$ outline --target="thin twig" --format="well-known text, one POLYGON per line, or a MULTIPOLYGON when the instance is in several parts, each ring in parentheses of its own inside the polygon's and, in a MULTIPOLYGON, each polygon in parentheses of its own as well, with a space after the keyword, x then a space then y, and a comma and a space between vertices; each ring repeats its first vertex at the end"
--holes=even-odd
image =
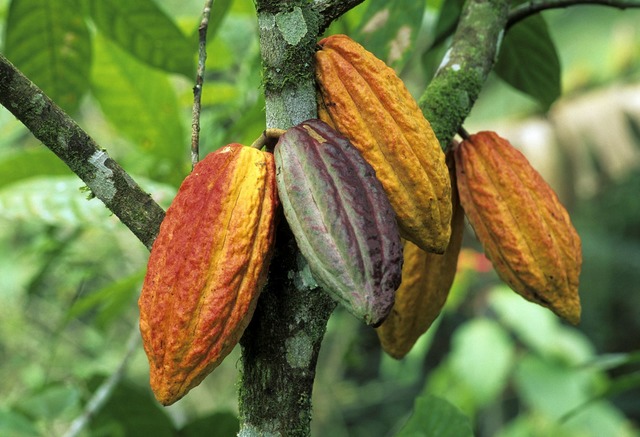
POLYGON ((77 437, 109 399, 120 381, 124 377, 129 361, 133 354, 138 348, 140 335, 137 323, 132 330, 128 340, 123 359, 115 371, 102 384, 95 392, 87 404, 82 414, 75 419, 63 437, 77 437))
POLYGON ((252 143, 250 147, 260 150, 266 145, 268 150, 270 149, 272 150, 277 142, 281 135, 285 133, 286 131, 282 129, 273 128, 269 128, 264 130, 260 136, 252 143))
POLYGON ((508 29, 518 22, 532 15, 548 9, 564 8, 577 5, 602 5, 621 9, 632 8, 640 8, 640 2, 624 0, 545 0, 543 1, 530 1, 519 5, 510 11, 506 28, 508 29))
POLYGON ((206 47, 206 38, 211 10, 213 6, 213 0, 206 0, 203 11, 202 18, 198 31, 199 33, 199 43, 198 62, 196 79, 196 83, 193 90, 194 96, 194 100, 192 114, 192 130, 191 153, 192 169, 196 165, 199 160, 199 142, 200 124, 201 102, 202 89, 204 80, 205 65, 207 56, 206 47))

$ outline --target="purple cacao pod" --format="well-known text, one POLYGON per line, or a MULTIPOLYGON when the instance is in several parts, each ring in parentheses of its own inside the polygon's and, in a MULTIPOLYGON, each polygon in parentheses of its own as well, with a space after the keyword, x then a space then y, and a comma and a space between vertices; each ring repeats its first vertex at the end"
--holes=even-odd
POLYGON ((395 291, 400 286, 403 257, 401 241, 395 214, 381 184, 376 177, 375 172, 348 140, 322 121, 313 119, 302 123, 290 129, 280 137, 274 151, 278 191, 286 218, 302 254, 308 262, 312 274, 319 285, 352 313, 369 325, 378 326, 389 313, 394 303, 395 291))

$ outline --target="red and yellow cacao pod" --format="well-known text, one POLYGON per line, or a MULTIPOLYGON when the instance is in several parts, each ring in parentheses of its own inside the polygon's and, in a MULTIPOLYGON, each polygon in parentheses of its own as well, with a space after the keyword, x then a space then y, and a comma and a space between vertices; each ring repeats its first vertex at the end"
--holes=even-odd
POLYGON ((410 351, 420 336, 426 332, 440 313, 445 303, 454 280, 464 232, 464 212, 460 204, 455 183, 455 169, 453 169, 453 160, 451 155, 450 164, 450 172, 452 180, 452 201, 453 209, 451 238, 444 254, 428 253, 409 241, 404 241, 404 263, 402 273, 402 282, 396 293, 396 300, 391 312, 387 318, 376 330, 379 340, 384 351, 394 358, 401 359, 410 351))
POLYGON ((511 288, 526 299, 548 308, 561 317, 574 324, 579 323, 581 310, 578 289, 582 257, 580 238, 570 220, 569 215, 552 189, 529 163, 523 154, 494 132, 480 132, 463 141, 455 150, 458 187, 463 208, 497 273, 511 288))
POLYGON ((235 347, 251 318, 260 292, 266 278, 275 235, 275 216, 278 205, 273 155, 237 144, 230 144, 206 156, 183 182, 162 223, 158 236, 153 245, 139 302, 141 335, 150 366, 150 384, 158 401, 165 405, 173 404, 201 382, 235 347))
POLYGON ((307 261, 312 275, 321 287, 357 317, 370 325, 377 325, 387 316, 393 304, 395 292, 401 281, 402 247, 394 212, 385 193, 372 168, 346 139, 321 120, 309 120, 290 129, 281 136, 274 150, 277 172, 278 190, 285 216, 302 254, 307 261))
POLYGON ((424 117, 419 107, 403 83, 391 68, 346 35, 333 35, 320 41, 321 50, 316 52, 316 78, 320 92, 319 117, 348 138, 374 169, 386 192, 397 215, 401 235, 428 252, 444 253, 450 237, 451 205, 451 188, 443 151, 429 123, 424 117))

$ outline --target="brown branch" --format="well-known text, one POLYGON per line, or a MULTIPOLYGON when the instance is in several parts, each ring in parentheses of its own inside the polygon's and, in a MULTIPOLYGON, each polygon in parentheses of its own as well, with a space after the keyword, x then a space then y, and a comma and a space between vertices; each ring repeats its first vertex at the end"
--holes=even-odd
POLYGON ((164 217, 164 211, 108 154, 59 107, 0 53, 0 103, 11 112, 47 147, 55 153, 76 174, 85 182, 95 196, 104 202, 107 207, 127 226, 146 247, 150 249, 156 236, 161 222, 164 217))
POLYGON ((419 104, 425 116, 430 122, 443 149, 448 149, 452 139, 470 112, 494 65, 507 21, 509 0, 469 0, 465 4, 456 30, 453 37, 452 44, 434 78, 420 99, 419 104))
POLYGON ((530 16, 545 10, 560 8, 564 8, 579 5, 599 5, 612 7, 620 9, 635 8, 640 8, 640 2, 620 0, 548 0, 544 1, 530 1, 519 5, 512 9, 509 13, 507 25, 507 29, 522 20, 530 16))
POLYGON ((320 33, 323 33, 333 21, 340 17, 348 11, 363 2, 365 0, 315 0, 313 7, 322 17, 322 21, 320 27, 320 33))
POLYGON ((196 78, 196 83, 193 90, 194 96, 194 100, 192 114, 191 160, 193 169, 199 160, 199 141, 200 125, 201 103, 202 87, 203 89, 205 67, 207 55, 206 46, 206 39, 210 15, 213 4, 213 0, 206 0, 203 10, 201 23, 198 29, 199 37, 199 43, 198 62, 196 78))

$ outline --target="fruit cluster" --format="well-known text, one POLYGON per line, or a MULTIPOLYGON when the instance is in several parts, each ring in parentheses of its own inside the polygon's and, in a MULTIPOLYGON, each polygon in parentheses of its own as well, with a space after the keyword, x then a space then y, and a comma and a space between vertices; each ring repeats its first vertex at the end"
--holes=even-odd
POLYGON ((232 143, 206 156, 185 179, 165 217, 151 253, 140 299, 140 327, 150 366, 151 386, 158 400, 167 406, 178 400, 216 368, 237 344, 252 316, 259 295, 266 280, 280 206, 300 250, 319 286, 366 324, 375 327, 383 349, 394 358, 402 358, 439 315, 453 282, 463 236, 465 213, 499 275, 521 296, 547 307, 573 324, 579 321, 578 279, 581 261, 580 240, 556 195, 515 148, 491 131, 469 136, 446 157, 427 119, 394 71, 356 42, 341 34, 320 40, 316 58, 319 119, 308 120, 282 133, 272 151, 232 143))

